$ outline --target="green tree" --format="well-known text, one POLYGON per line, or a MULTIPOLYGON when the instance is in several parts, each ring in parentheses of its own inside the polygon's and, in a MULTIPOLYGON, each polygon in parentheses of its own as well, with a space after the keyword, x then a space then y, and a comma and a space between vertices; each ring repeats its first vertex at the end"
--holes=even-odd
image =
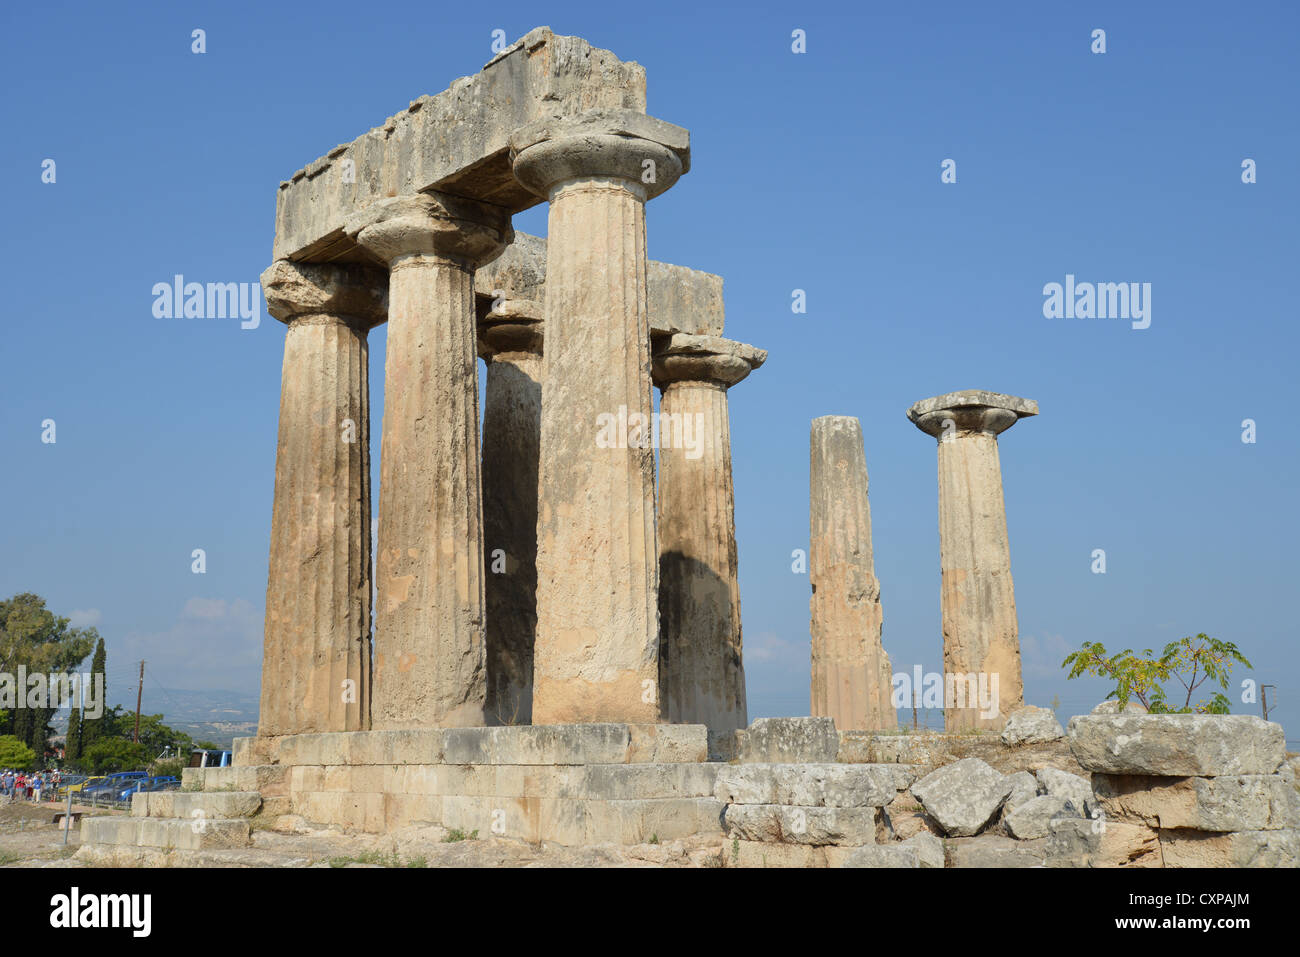
POLYGON ((32 765, 36 758, 35 752, 13 735, 0 735, 0 769, 8 768, 18 770, 26 770, 32 765))
POLYGON ((1253 668, 1233 643, 1221 641, 1201 633, 1193 637, 1185 637, 1167 644, 1158 657, 1153 657, 1152 649, 1145 649, 1139 657, 1129 649, 1110 655, 1100 642, 1084 642, 1080 650, 1066 657, 1061 667, 1070 667, 1069 680, 1088 673, 1117 682, 1106 698, 1116 698, 1122 709, 1135 696, 1150 713, 1199 713, 1228 714, 1232 705, 1225 694, 1232 668, 1238 663, 1253 668), (1180 683, 1187 694, 1179 707, 1170 707, 1163 683, 1172 679, 1180 683), (1193 694, 1210 679, 1222 688, 1207 701, 1202 699, 1192 706, 1193 694))
POLYGON ((131 770, 144 770, 152 757, 144 746, 119 737, 105 737, 97 740, 84 751, 81 761, 84 768, 94 774, 102 774, 116 771, 131 770))
POLYGON ((32 593, 21 593, 0 602, 0 672, 13 677, 15 701, 4 703, 6 710, 0 722, 0 734, 11 733, 40 756, 44 754, 48 737, 52 732, 49 722, 56 709, 52 707, 27 707, 27 688, 15 686, 20 665, 30 674, 64 674, 74 671, 90 652, 99 636, 95 629, 71 628, 69 619, 57 616, 46 608, 44 599, 32 593))

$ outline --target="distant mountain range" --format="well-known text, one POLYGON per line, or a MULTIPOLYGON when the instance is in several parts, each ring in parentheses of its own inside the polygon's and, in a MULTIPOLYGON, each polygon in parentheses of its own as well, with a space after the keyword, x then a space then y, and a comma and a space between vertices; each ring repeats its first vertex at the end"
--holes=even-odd
MULTIPOLYGON (((142 714, 163 714, 163 722, 172 728, 190 735, 195 741, 209 741, 224 748, 230 748, 233 738, 256 735, 259 712, 258 695, 231 691, 205 691, 152 688, 146 682, 141 707, 142 714)), ((114 700, 110 693, 110 702, 134 713, 136 703, 134 697, 129 700, 114 700)), ((67 712, 57 715, 53 723, 60 733, 66 731, 67 712)))

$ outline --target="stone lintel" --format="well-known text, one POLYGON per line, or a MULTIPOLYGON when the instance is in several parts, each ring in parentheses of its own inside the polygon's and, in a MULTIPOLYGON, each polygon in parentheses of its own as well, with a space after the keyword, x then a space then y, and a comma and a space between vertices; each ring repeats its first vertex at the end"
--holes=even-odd
POLYGON ((278 188, 274 258, 312 262, 363 261, 369 258, 343 230, 343 221, 351 214, 385 198, 436 190, 500 206, 513 214, 542 201, 515 179, 509 154, 510 134, 538 119, 566 117, 601 109, 645 112, 645 71, 638 63, 621 61, 611 52, 595 48, 582 38, 556 35, 547 27, 537 27, 493 59, 478 74, 458 79, 440 94, 416 98, 409 107, 350 143, 341 144, 297 172, 278 188))
MULTIPOLYGON (((724 329, 723 280, 721 276, 678 265, 654 261, 647 261, 647 309, 652 339, 683 333, 705 336, 721 336, 724 329)), ((514 241, 497 259, 480 267, 475 274, 475 291, 481 321, 500 292, 507 300, 522 300, 545 303, 547 239, 516 231, 514 241)))

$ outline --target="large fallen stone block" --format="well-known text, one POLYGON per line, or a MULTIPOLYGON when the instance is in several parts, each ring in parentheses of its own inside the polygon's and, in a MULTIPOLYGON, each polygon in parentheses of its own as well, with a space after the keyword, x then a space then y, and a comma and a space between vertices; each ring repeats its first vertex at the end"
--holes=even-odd
POLYGON ((778 763, 835 763, 839 745, 839 738, 833 719, 825 717, 801 717, 797 718, 764 718, 754 720, 744 734, 740 759, 745 762, 778 763))
POLYGON ((1108 818, 1160 828, 1184 828, 1217 832, 1287 829, 1300 827, 1300 795, 1279 775, 1243 775, 1171 778, 1153 776, 1096 774, 1093 779, 1093 790, 1100 806, 1108 818))
POLYGON ((726 803, 755 805, 782 804, 827 807, 883 807, 893 801, 899 791, 905 790, 915 777, 915 771, 906 765, 774 764, 730 764, 718 772, 715 796, 726 803))
POLYGON ((1054 712, 1049 709, 1032 706, 1026 706, 1012 712, 1008 717, 1001 735, 1001 741, 1008 745, 1015 745, 1050 742, 1064 737, 1064 732, 1056 718, 1054 712))
POLYGON ((1021 840, 1029 840, 1048 837, 1051 823, 1057 817, 1082 817, 1081 809, 1077 809, 1065 797, 1045 795, 1031 799, 1005 818, 1008 832, 1014 837, 1021 840))
POLYGON ((911 785, 911 792, 930 816, 951 836, 967 836, 976 834, 992 820, 1010 793, 1015 782, 977 758, 968 758, 940 768, 911 785))
POLYGON ((1284 731, 1280 725, 1247 715, 1162 714, 1158 715, 1093 715, 1072 717, 1068 728, 1069 744, 1074 757, 1086 771, 1113 774, 1142 774, 1166 776, 1207 776, 1274 773, 1285 759, 1284 731))
POLYGON ((1039 786, 1043 794, 1062 798, 1069 801, 1080 816, 1087 816, 1095 803, 1091 784, 1088 780, 1076 775, 1054 768, 1040 768, 1036 773, 1039 786))
POLYGON ((1004 818, 1021 806, 1038 796, 1039 783, 1036 777, 1028 771, 1021 771, 1010 775, 1011 783, 1011 790, 1003 805, 1003 814, 1004 818))
POLYGON ((1158 834, 1165 867, 1189 867, 1300 868, 1300 830, 1267 830, 1220 833, 1191 830, 1162 830, 1158 834))
POLYGON ((1084 819, 1059 817, 1050 822, 1045 863, 1052 867, 1162 867, 1161 844, 1156 831, 1145 826, 1106 821, 1102 819, 1084 819))
POLYGON ((740 840, 817 845, 862 845, 876 842, 879 811, 875 807, 843 808, 781 805, 751 805, 731 804, 726 807, 723 823, 726 836, 740 840))
POLYGON ((943 868, 946 862, 943 841, 928 832, 921 832, 901 842, 902 846, 913 848, 916 852, 920 868, 943 868))

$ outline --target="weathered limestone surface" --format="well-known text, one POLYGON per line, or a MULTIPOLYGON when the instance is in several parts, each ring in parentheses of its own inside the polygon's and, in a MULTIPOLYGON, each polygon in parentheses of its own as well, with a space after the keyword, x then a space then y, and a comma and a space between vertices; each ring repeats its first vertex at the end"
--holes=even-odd
POLYGON ((974 835, 986 826, 994 817, 1011 791, 1013 785, 1010 776, 1003 775, 977 758, 968 758, 942 767, 911 785, 911 791, 928 814, 936 820, 948 835, 956 837, 974 835))
POLYGON ((840 729, 891 729, 897 726, 897 715, 891 703, 891 667, 881 643, 882 616, 879 583, 874 572, 867 473, 861 427, 856 417, 824 416, 813 420, 811 431, 811 527, 809 573, 811 588, 811 713, 833 718, 840 729))
POLYGON ((538 477, 542 390, 542 304, 529 301, 507 300, 478 318, 480 353, 487 365, 483 427, 482 476, 486 571, 485 579, 486 621, 486 717, 492 724, 529 724, 532 717, 533 652, 536 624, 538 477))
MULTIPOLYGON (((698 336, 721 337, 724 326, 723 280, 720 276, 678 265, 648 260, 646 276, 647 294, 647 314, 652 338, 657 339, 679 333, 698 336)), ((544 302, 547 248, 546 239, 516 232, 514 240, 498 258, 477 271, 475 278, 475 290, 482 316, 497 298, 544 302)))
POLYGON ((285 341, 266 610, 259 734, 266 736, 304 732, 357 730, 370 726, 370 606, 371 602, 368 329, 387 318, 386 276, 367 266, 308 266, 278 261, 262 275, 269 314, 289 325, 285 341))
POLYGON ((596 441, 600 416, 641 413, 647 422, 652 409, 646 291, 644 203, 672 185, 688 165, 689 150, 686 130, 625 110, 595 111, 565 122, 542 120, 516 132, 510 142, 516 177, 532 191, 549 199, 542 417, 539 476, 537 628, 534 650, 533 722, 543 724, 583 721, 652 721, 658 718, 658 554, 655 523, 653 449, 628 442, 624 448, 599 448, 596 441), (655 182, 643 184, 643 161, 654 162, 655 182))
POLYGON ((715 796, 724 803, 754 805, 796 805, 826 807, 885 807, 912 782, 916 772, 906 766, 892 765, 784 764, 739 764, 724 766, 717 778, 715 796))
POLYGON ((537 204, 538 196, 518 183, 510 170, 509 137, 514 131, 539 118, 569 116, 602 107, 645 112, 645 73, 640 64, 626 62, 578 37, 557 36, 546 27, 538 27, 501 53, 478 74, 458 79, 439 95, 419 97, 405 110, 350 143, 337 146, 281 184, 277 199, 275 258, 309 261, 366 261, 370 258, 344 229, 348 217, 383 199, 433 190, 488 202, 514 213, 537 204))
POLYGON ((1000 730, 1009 714, 1024 705, 1018 632, 997 437, 1022 417, 1036 415, 1039 409, 1033 400, 976 390, 948 394, 917 402, 908 411, 908 417, 918 428, 938 439, 939 510, 945 674, 979 674, 998 677, 999 713, 991 718, 982 716, 978 708, 945 706, 945 729, 960 730, 976 727, 1000 730))
POLYGON ((1028 840, 1048 837, 1050 821, 1062 816, 1074 818, 1083 816, 1081 808, 1075 808, 1067 799, 1057 796, 1041 795, 1026 802, 1005 818, 1008 832, 1014 837, 1021 840, 1028 840))
POLYGON ((1064 737, 1064 732, 1051 709, 1026 706, 1011 712, 1001 735, 1002 743, 1009 745, 1014 745, 1050 742, 1064 737))
POLYGON ((1043 794, 1061 797, 1071 802, 1076 809, 1082 814, 1095 805, 1093 790, 1088 780, 1076 775, 1055 768, 1045 767, 1038 770, 1035 774, 1043 794))
POLYGON ((661 388, 658 529, 659 551, 659 687, 661 715, 671 723, 701 723, 718 733, 744 728, 747 723, 727 390, 764 361, 767 352, 719 338, 676 334, 659 343, 652 364, 653 381, 661 388))
POLYGON ((868 845, 857 848, 848 858, 842 866, 850 868, 919 868, 921 865, 917 848, 899 843, 900 844, 868 845))
POLYGON ((1145 826, 1099 820, 1075 818, 1061 816, 1049 822, 1046 863, 1049 867, 1159 867, 1164 866, 1160 839, 1156 831, 1145 826))
POLYGON ((1293 868, 1300 867, 1300 830, 1269 830, 1216 833, 1192 830, 1162 830, 1158 833, 1165 867, 1248 867, 1293 868))
POLYGON ((838 807, 794 806, 781 804, 761 805, 731 804, 726 806, 723 820, 726 837, 740 840, 819 845, 861 845, 874 843, 880 818, 879 808, 870 807, 838 807))
POLYGON ((1072 717, 1067 728, 1071 751, 1081 766, 1092 773, 1157 775, 1170 777, 1273 774, 1286 759, 1284 732, 1281 725, 1247 715, 1164 714, 1160 715, 1093 715, 1072 717))
POLYGON ((835 761, 839 748, 839 737, 833 719, 825 717, 808 717, 804 718, 766 718, 754 720, 742 736, 739 759, 747 763, 827 763, 835 761))
POLYGON ((1021 771, 1010 775, 1011 783, 1011 790, 1003 805, 1003 813, 1004 819, 1017 809, 1038 796, 1038 781, 1032 773, 1025 771, 1021 771))
POLYGON ((486 696, 482 516, 478 430, 478 380, 473 275, 476 265, 498 254, 511 237, 510 221, 501 209, 446 196, 426 196, 382 202, 348 223, 348 232, 390 266, 390 280, 378 539, 374 727, 382 728, 483 725, 486 696))
POLYGON ((1231 775, 1212 777, 1166 777, 1095 774, 1091 785, 1101 808, 1109 819, 1126 821, 1163 829, 1184 828, 1214 832, 1290 829, 1300 827, 1300 793, 1279 775, 1231 775))

